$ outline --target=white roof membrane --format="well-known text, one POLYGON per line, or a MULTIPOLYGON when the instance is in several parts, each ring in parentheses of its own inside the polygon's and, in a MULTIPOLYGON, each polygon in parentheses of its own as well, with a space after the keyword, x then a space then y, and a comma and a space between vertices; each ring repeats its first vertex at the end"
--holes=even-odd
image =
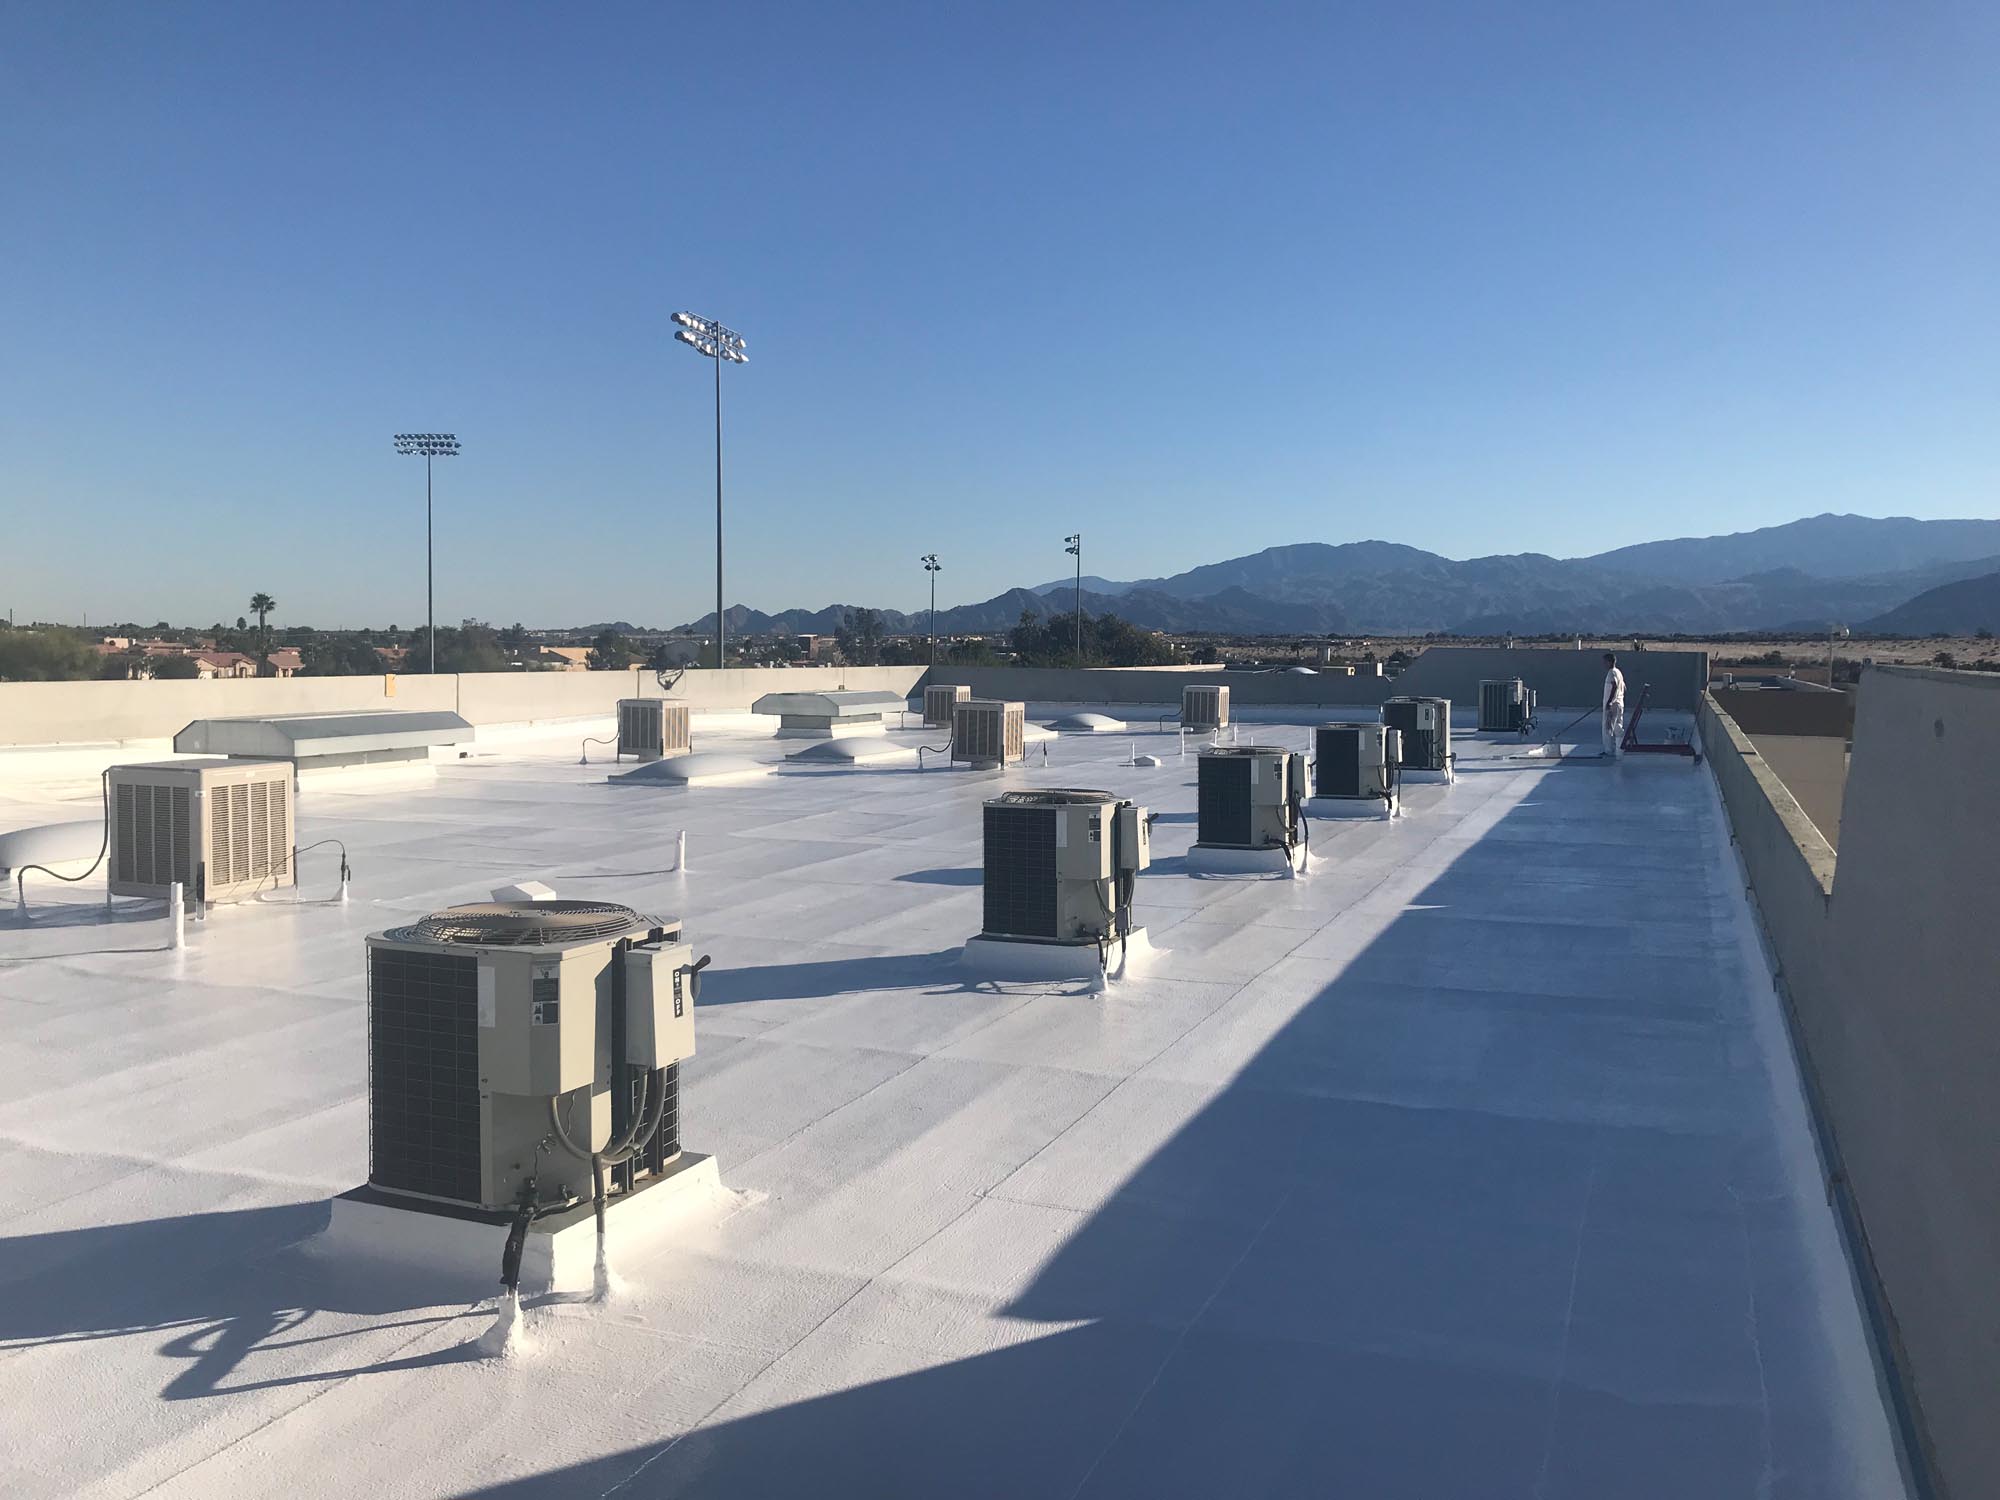
MULTIPOLYGON (((1463 743, 1458 784, 1408 787, 1403 819, 1315 826, 1311 875, 1273 882, 1190 880, 1195 760, 1127 767, 1128 743, 1077 737, 999 776, 794 774, 683 795, 607 783, 565 733, 443 766, 426 791, 303 792, 299 842, 342 838, 355 873, 350 904, 337 905, 331 852, 302 856, 297 893, 220 910, 168 952, 163 923, 136 902, 105 922, 102 885, 29 884, 31 925, 0 923, 0 1172, 0 1374, 11 1496, 1080 1496, 1885 1497, 1902 1487, 1783 1031, 1707 770, 1659 756, 1613 764, 1512 758, 1520 744, 1463 743), (531 1301, 513 1357, 479 1358, 494 1288, 350 1267, 302 1248, 368 1163, 362 935, 532 877, 569 896, 681 913, 697 953, 711 953, 682 1104, 687 1148, 713 1154, 738 1207, 643 1248, 614 1242, 611 1299, 531 1301), (1135 906, 1156 950, 1146 968, 1095 996, 1074 986, 968 982, 957 956, 980 925, 980 804, 999 788, 1085 784, 1137 799, 1160 814, 1135 906)), ((5 818, 19 827, 81 816, 96 786, 5 783, 5 818)), ((767 730, 703 729, 704 749, 777 766, 767 730)))

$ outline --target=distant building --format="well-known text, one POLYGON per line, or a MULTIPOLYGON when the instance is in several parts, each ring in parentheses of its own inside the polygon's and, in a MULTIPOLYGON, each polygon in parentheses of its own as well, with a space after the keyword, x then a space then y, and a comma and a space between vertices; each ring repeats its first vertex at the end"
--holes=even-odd
POLYGON ((256 658, 241 652, 201 651, 194 653, 199 677, 205 680, 221 678, 255 678, 258 674, 258 663, 256 658))

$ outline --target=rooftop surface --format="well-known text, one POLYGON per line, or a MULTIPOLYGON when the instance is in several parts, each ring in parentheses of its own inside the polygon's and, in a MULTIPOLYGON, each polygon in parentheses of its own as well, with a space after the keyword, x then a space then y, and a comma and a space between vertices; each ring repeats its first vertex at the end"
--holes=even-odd
MULTIPOLYGON (((1519 743, 1463 739, 1457 785, 1410 787, 1402 820, 1314 824, 1312 873, 1294 882, 1189 879, 1195 769, 1163 734, 1137 736, 1165 764, 1124 768, 1131 736, 1067 736, 1008 774, 797 767, 737 787, 612 786, 565 733, 442 764, 435 786, 306 788, 299 839, 344 839, 356 874, 351 904, 334 905, 331 850, 302 857, 300 891, 220 911, 171 954, 156 916, 105 923, 101 888, 30 881, 31 927, 0 918, 0 1372, 12 1496, 424 1495, 845 1496, 1867 1497, 1903 1493, 1848 1272, 1822 1191, 1795 1070, 1709 774, 1678 759, 1519 760, 1519 743), (300 1248, 367 1169, 362 936, 521 879, 682 917, 697 951, 713 953, 683 1105, 688 1148, 713 1153, 738 1206, 665 1241, 611 1244, 621 1284, 609 1302, 543 1301, 514 1358, 475 1356, 492 1305, 342 1269, 300 1248), (961 983, 956 950, 979 927, 980 802, 1003 786, 1104 786, 1161 814, 1136 907, 1163 956, 1108 992, 961 983), (690 871, 667 874, 685 828, 690 871)), ((0 783, 4 826, 82 816, 96 799, 95 765, 58 783, 45 755, 34 786, 0 783)), ((695 722, 696 747, 779 761, 785 746, 748 718, 695 722)), ((1302 748, 1312 717, 1241 733, 1302 748)))

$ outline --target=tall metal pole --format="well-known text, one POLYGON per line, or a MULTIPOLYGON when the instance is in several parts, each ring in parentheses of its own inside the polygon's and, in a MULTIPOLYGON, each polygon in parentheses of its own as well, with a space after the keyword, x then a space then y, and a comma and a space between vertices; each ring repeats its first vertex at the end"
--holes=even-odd
POLYGON ((724 569, 723 446, 720 371, 723 360, 746 364, 745 343, 741 336, 718 322, 683 311, 672 314, 672 321, 679 326, 674 337, 714 361, 716 499, 716 669, 721 670, 726 664, 727 638, 724 569))
POLYGON ((1075 664, 1079 669, 1082 665, 1081 631, 1081 534, 1075 536, 1076 571, 1075 602, 1074 624, 1075 628, 1075 664))
POLYGON ((724 611, 723 534, 723 478, 720 373, 722 359, 719 352, 713 358, 715 378, 716 526, 717 532, 716 583, 716 670, 721 671, 726 663, 726 623, 724 611))
POLYGON ((400 433, 393 436, 396 453, 405 456, 423 456, 426 461, 426 625, 429 652, 428 669, 434 676, 436 669, 434 555, 433 459, 439 456, 456 456, 461 449, 454 433, 400 433))
POLYGON ((429 648, 429 673, 435 676, 436 666, 434 604, 434 573, 432 539, 432 473, 433 457, 426 453, 426 552, 427 574, 427 633, 429 648))
POLYGON ((936 619, 936 575, 942 569, 935 552, 922 555, 920 560, 930 577, 930 611, 929 615, 930 663, 934 668, 937 660, 936 619))

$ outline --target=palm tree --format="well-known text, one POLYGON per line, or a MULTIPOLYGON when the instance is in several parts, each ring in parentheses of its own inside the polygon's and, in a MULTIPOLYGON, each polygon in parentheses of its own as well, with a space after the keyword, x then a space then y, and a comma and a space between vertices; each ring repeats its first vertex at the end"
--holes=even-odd
POLYGON ((268 614, 275 611, 277 605, 275 600, 265 592, 259 591, 254 593, 249 603, 249 609, 257 615, 260 638, 260 656, 259 675, 269 675, 271 670, 269 660, 269 642, 267 620, 268 614))

